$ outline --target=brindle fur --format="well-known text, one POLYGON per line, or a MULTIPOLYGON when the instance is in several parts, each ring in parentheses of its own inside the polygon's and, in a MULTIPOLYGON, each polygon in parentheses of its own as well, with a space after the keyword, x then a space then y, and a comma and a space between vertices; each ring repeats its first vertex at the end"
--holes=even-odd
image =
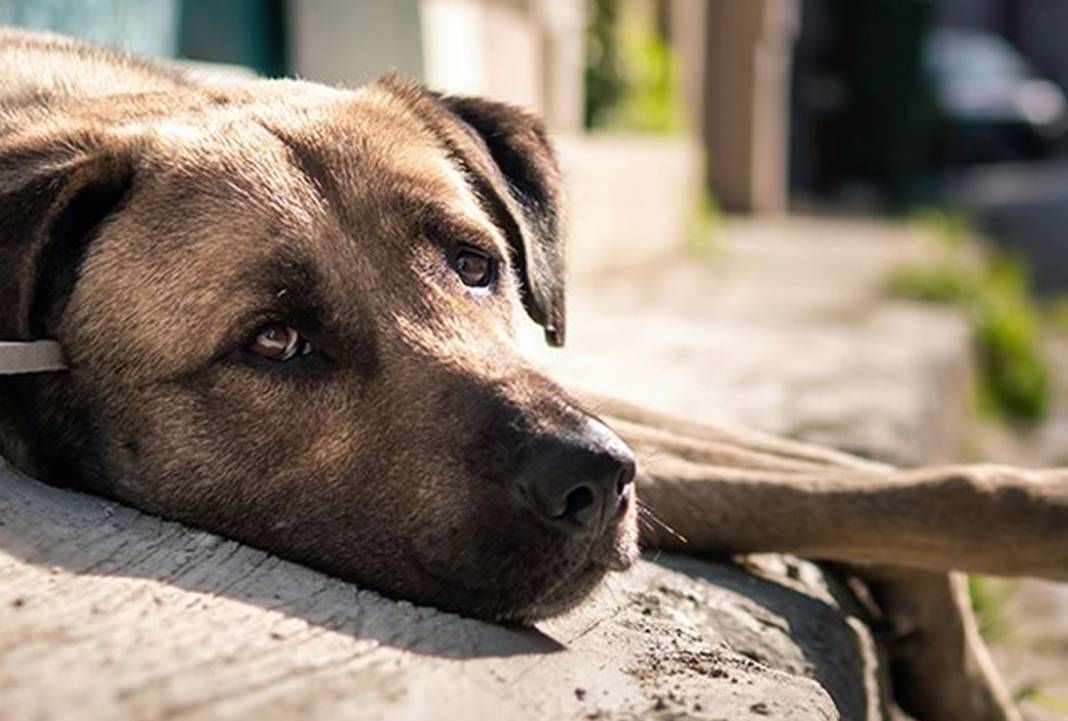
POLYGON ((1016 716, 978 637, 955 569, 1067 578, 1068 475, 1000 469, 951 468, 905 473, 832 452, 734 429, 703 426, 598 397, 583 406, 516 355, 512 330, 520 303, 556 344, 563 340, 562 197, 552 150, 538 121, 519 109, 483 100, 446 97, 389 78, 352 92, 287 80, 224 82, 124 57, 53 36, 0 32, 0 338, 57 337, 70 357, 68 373, 0 379, 0 429, 8 445, 40 478, 116 497, 143 509, 206 528, 396 595, 488 618, 529 620, 560 612, 580 601, 609 569, 626 567, 636 556, 635 508, 595 543, 563 537, 515 510, 509 477, 540 431, 590 423, 585 407, 597 408, 634 447, 658 459, 638 475, 645 503, 679 535, 651 524, 647 542, 707 553, 789 552, 842 562, 867 578, 889 624, 901 699, 921 718, 1011 719, 1016 716), (274 319, 300 326, 323 352, 297 367, 252 366, 235 351, 257 325, 274 319), (450 274, 443 259, 457 242, 480 243, 506 261, 501 287, 491 295, 466 292, 450 274))

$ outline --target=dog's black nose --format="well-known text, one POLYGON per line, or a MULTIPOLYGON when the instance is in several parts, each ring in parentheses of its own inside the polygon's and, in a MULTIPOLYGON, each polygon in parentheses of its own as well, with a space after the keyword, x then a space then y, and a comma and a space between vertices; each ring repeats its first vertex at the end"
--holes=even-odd
POLYGON ((518 475, 519 490, 528 505, 541 517, 568 532, 596 532, 617 517, 629 501, 635 473, 635 464, 632 453, 623 442, 603 425, 591 421, 581 434, 573 432, 541 437, 533 444, 520 467, 518 475))

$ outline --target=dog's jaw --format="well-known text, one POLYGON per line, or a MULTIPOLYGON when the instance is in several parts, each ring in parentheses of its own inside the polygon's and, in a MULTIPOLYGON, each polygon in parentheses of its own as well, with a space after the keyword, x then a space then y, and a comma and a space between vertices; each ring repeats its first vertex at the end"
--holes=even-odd
POLYGON ((582 604, 604 583, 609 573, 628 571, 640 558, 639 533, 636 498, 632 496, 624 513, 591 548, 590 558, 578 571, 562 579, 542 597, 537 599, 527 607, 516 612, 499 614, 494 620, 530 624, 565 614, 582 604))

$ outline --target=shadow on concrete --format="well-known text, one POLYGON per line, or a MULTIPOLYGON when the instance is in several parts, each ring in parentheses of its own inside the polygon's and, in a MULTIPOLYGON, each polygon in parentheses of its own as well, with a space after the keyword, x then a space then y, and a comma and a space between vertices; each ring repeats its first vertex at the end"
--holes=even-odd
POLYGON ((300 619, 321 629, 423 655, 457 659, 557 653, 566 647, 537 629, 496 625, 395 601, 239 543, 141 513, 116 502, 46 485, 11 470, 0 463, 0 549, 18 559, 45 569, 60 569, 77 575, 120 576, 148 579, 210 596, 220 596, 300 619))

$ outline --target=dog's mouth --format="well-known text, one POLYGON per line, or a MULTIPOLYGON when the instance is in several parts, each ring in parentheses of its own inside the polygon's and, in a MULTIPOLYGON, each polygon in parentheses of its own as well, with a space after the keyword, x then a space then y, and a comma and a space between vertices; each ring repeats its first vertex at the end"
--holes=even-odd
POLYGON ((591 545, 587 560, 573 573, 560 579, 540 597, 516 614, 504 614, 497 620, 530 623, 564 614, 578 606, 592 594, 610 572, 624 572, 633 566, 640 556, 636 515, 636 502, 630 502, 601 538, 591 545))
MULTIPOLYGON (((638 560, 640 553, 638 540, 637 503, 633 494, 618 515, 597 535, 555 547, 542 549, 542 553, 522 558, 487 557, 479 561, 482 574, 473 577, 470 564, 459 563, 455 557, 432 557, 413 547, 416 563, 422 575, 432 581, 433 589, 419 600, 443 609, 491 621, 528 624, 566 613, 579 605, 593 593, 609 573, 626 571, 638 560)), ((517 550, 529 547, 523 539, 515 539, 511 546, 517 550)))

